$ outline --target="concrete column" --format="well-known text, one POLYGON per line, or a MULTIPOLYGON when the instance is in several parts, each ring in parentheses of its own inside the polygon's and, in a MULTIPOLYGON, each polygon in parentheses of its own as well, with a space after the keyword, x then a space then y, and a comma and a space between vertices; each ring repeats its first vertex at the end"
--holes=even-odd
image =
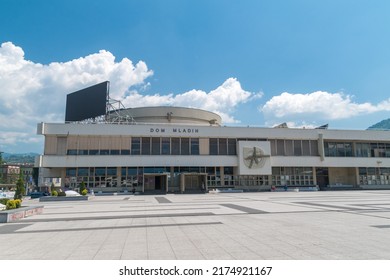
POLYGON ((313 181, 314 185, 317 185, 317 182, 316 169, 315 167, 312 167, 313 181))
POLYGON ((220 169, 220 178, 221 182, 220 180, 221 184, 221 188, 222 187, 225 185, 224 182, 225 184, 224 180, 225 182, 224 177, 224 167, 219 167, 220 169))
POLYGON ((268 180, 269 186, 273 187, 272 186, 273 184, 272 181, 272 175, 268 175, 268 180))
POLYGON ((117 167, 117 187, 120 188, 121 186, 121 167, 117 167))
MULTIPOLYGON (((174 168, 172 165, 170 168, 170 178, 171 178, 170 182, 170 186, 169 186, 171 191, 174 192, 174 168)), ((168 190, 169 192, 169 189, 168 190)))
POLYGON ((355 167, 355 185, 357 188, 360 184, 359 175, 359 168, 357 167, 355 167))
POLYGON ((319 134, 318 143, 318 150, 321 161, 324 161, 325 157, 324 149, 324 145, 323 134, 321 133, 319 134))
POLYGON ((62 168, 61 171, 61 189, 64 189, 65 185, 66 169, 67 168, 62 168))
POLYGON ((181 193, 184 193, 185 189, 185 174, 180 174, 180 189, 181 193))

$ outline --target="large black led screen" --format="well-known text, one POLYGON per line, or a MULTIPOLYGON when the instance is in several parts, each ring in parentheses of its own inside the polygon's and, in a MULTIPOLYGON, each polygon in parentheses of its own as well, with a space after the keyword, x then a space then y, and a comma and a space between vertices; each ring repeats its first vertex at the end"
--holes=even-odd
POLYGON ((66 105, 65 122, 81 121, 87 119, 92 118, 106 114, 106 104, 108 95, 109 87, 109 82, 107 81, 75 92, 74 92, 67 95, 66 105))

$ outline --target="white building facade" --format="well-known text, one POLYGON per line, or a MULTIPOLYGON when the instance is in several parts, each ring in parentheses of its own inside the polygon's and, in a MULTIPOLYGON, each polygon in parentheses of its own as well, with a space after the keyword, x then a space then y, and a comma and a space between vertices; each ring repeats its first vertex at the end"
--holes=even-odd
POLYGON ((45 136, 44 154, 37 158, 36 166, 40 167, 43 178, 61 178, 62 188, 76 189, 83 181, 89 189, 98 192, 123 192, 135 190, 139 192, 169 192, 184 193, 204 191, 208 189, 218 189, 231 188, 247 191, 267 191, 274 187, 279 188, 321 189, 340 188, 390 189, 390 131, 307 129, 240 127, 229 127, 221 126, 221 119, 217 114, 197 109, 170 107, 147 107, 122 110, 119 114, 132 116, 133 123, 38 123, 38 134, 45 136))

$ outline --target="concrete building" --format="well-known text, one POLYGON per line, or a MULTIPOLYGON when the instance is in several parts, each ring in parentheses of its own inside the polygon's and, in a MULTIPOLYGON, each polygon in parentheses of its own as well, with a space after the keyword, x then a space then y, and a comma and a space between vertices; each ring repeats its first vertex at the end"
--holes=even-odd
POLYGON ((273 188, 327 189, 332 188, 361 188, 370 189, 385 188, 390 189, 390 131, 307 129, 240 127, 231 127, 221 126, 221 117, 214 113, 197 109, 170 107, 146 107, 121 110, 116 114, 132 121, 122 123, 109 118, 103 123, 38 123, 38 134, 45 136, 44 154, 37 158, 36 166, 40 167, 42 178, 60 178, 61 187, 75 189, 84 181, 87 187, 97 192, 118 192, 136 190, 140 192, 176 192, 180 193, 197 192, 208 189, 232 188, 247 191, 264 191, 273 188))

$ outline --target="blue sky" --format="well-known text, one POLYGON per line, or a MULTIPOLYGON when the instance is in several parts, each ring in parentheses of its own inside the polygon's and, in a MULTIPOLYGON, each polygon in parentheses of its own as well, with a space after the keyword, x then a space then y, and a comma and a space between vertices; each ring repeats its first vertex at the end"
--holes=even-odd
POLYGON ((390 30, 390 1, 318 1, 210 0, 184 1, 168 0, 162 1, 140 0, 80 1, 0 0, 0 150, 7 152, 42 152, 43 137, 35 134, 37 122, 63 122, 66 94, 107 79, 111 80, 111 94, 129 107, 152 105, 192 106, 220 113, 227 125, 245 125, 268 126, 286 122, 295 127, 310 127, 329 123, 330 128, 364 129, 380 120, 389 118, 390 104, 390 30))

